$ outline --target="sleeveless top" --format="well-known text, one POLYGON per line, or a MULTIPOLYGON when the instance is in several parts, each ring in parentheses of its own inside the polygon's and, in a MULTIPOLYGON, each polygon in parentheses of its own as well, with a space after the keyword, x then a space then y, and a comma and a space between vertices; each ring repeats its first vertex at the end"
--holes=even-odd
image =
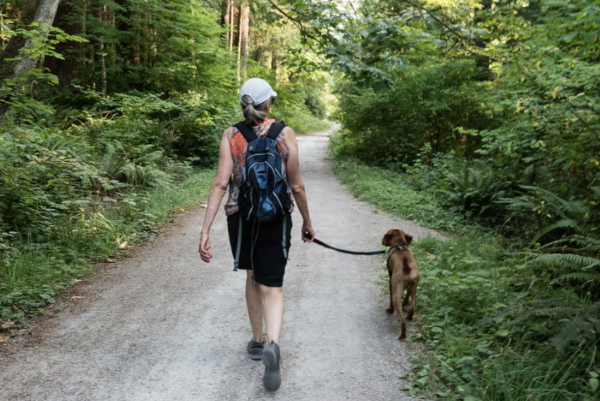
MULTIPOLYGON (((241 132, 234 126, 233 131, 229 142, 234 165, 229 187, 229 196, 225 206, 225 212, 227 216, 231 216, 239 211, 238 203, 239 191, 242 184, 243 171, 245 167, 248 143, 241 132)), ((278 147, 280 151, 284 165, 284 177, 287 183, 287 162, 289 153, 283 130, 277 138, 278 147)), ((275 119, 266 120, 260 125, 253 127, 255 134, 259 137, 265 136, 268 132, 275 119)), ((288 195, 291 201, 289 213, 293 213, 294 208, 293 198, 291 190, 288 184, 288 195)))

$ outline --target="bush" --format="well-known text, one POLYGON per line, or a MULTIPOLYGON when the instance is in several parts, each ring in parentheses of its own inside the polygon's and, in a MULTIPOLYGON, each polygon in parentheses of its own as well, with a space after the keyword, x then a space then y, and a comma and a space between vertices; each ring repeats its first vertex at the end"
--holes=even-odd
POLYGON ((48 234, 58 224, 73 214, 84 204, 94 182, 102 179, 97 170, 75 153, 78 148, 85 148, 85 145, 70 140, 58 141, 56 134, 33 129, 16 129, 0 133, 0 229, 7 231, 18 231, 36 238, 41 238, 48 234), (71 142, 76 145, 71 147, 71 142))
POLYGON ((456 149, 466 153, 471 152, 474 144, 471 138, 460 133, 459 128, 477 128, 485 122, 476 98, 466 93, 473 93, 471 79, 475 73, 474 63, 466 61, 429 64, 416 68, 406 67, 392 87, 388 89, 375 89, 347 84, 340 88, 341 96, 341 104, 339 118, 346 129, 343 134, 348 138, 349 148, 347 152, 363 161, 371 164, 400 166, 404 164, 413 164, 426 144, 430 148, 431 155, 452 149, 456 149))

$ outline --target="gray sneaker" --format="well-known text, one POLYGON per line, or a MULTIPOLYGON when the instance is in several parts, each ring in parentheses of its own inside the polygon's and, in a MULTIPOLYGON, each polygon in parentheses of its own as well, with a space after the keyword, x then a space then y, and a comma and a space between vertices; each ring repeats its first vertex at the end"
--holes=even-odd
POLYGON ((281 382, 280 365, 281 361, 279 345, 272 340, 271 343, 265 347, 262 356, 262 360, 265 367, 265 371, 263 381, 264 386, 267 391, 275 391, 280 388, 281 382))
POLYGON ((265 344, 265 341, 256 341, 253 339, 251 339, 247 346, 247 348, 250 358, 254 360, 261 360, 265 344))

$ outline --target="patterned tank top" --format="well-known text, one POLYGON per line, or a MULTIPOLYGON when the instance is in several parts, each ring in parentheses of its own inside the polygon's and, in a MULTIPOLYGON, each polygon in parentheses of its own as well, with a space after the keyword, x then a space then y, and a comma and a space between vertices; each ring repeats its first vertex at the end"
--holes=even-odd
MULTIPOLYGON (((227 216, 237 213, 239 209, 238 204, 239 191, 242 184, 243 171, 245 167, 248 143, 242 134, 237 128, 233 127, 233 132, 229 141, 234 164, 232 176, 230 183, 229 196, 225 206, 225 212, 227 216)), ((289 153, 283 130, 277 138, 278 147, 280 151, 284 165, 284 177, 287 182, 287 162, 289 153)), ((276 121, 274 119, 270 120, 266 120, 260 125, 253 127, 255 134, 259 137, 265 136, 268 132, 271 126, 276 121)), ((292 213, 294 209, 293 196, 290 188, 288 185, 288 195, 291 201, 289 213, 292 213)))

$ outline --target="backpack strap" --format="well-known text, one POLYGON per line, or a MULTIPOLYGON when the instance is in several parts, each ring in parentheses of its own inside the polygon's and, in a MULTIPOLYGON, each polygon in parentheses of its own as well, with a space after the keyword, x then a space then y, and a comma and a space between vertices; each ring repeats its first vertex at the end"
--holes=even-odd
POLYGON ((255 134, 253 129, 247 125, 244 121, 243 121, 234 125, 234 127, 238 129, 239 133, 240 131, 248 143, 257 138, 256 134, 255 134))
MULTIPOLYGON (((243 120, 233 126, 239 130, 242 134, 248 143, 257 138, 256 134, 255 134, 253 129, 247 125, 243 120)), ((286 126, 287 126, 285 122, 282 121, 272 124, 267 135, 266 136, 272 139, 276 139, 286 126)))
POLYGON ((284 121, 283 121, 272 124, 267 135, 266 136, 272 139, 276 140, 279 135, 287 125, 284 121))

